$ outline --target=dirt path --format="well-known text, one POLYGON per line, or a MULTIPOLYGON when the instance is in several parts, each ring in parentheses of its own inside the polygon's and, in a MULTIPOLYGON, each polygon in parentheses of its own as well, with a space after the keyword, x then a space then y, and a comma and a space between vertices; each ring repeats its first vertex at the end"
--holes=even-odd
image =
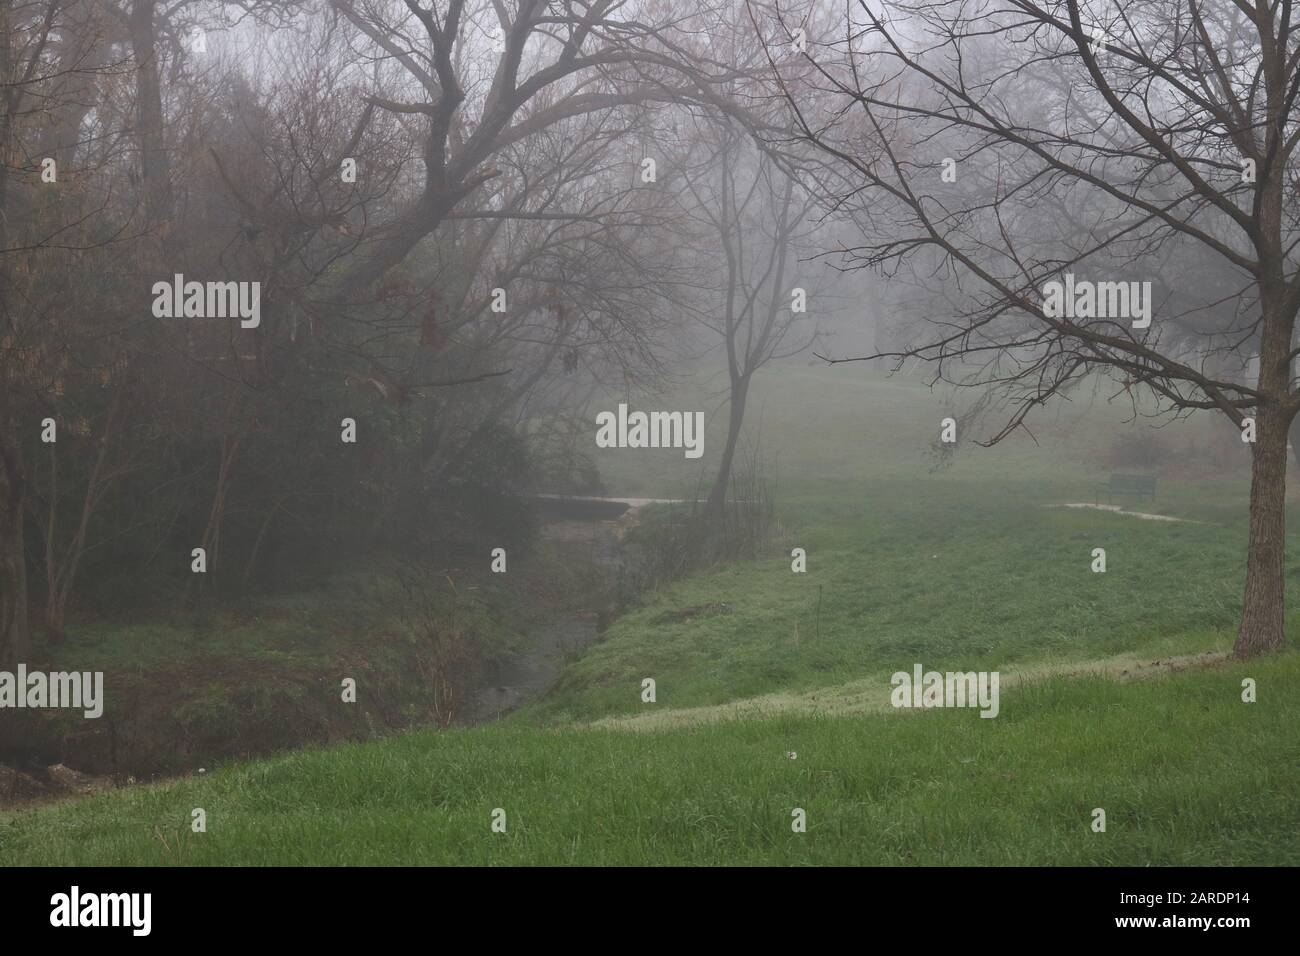
MULTIPOLYGON (((789 714, 831 716, 868 712, 887 713, 892 711, 888 674, 802 691, 780 692, 714 705, 658 710, 639 715, 610 717, 572 725, 581 728, 612 729, 638 732, 675 730, 726 720, 769 719, 789 714)), ((1009 669, 1000 673, 1001 688, 1006 689, 1053 677, 1081 677, 1096 676, 1121 681, 1151 678, 1187 668, 1214 666, 1228 660, 1228 652, 1204 652, 1196 654, 1171 656, 1154 659, 1134 653, 1096 660, 1047 663, 1009 669)))
POLYGON ((1091 503, 1066 503, 1057 505, 1046 505, 1042 507, 1097 510, 1128 517, 1133 517, 1145 520, 1184 523, 1204 523, 1195 520, 1151 513, 1124 510, 1120 506, 1091 503))

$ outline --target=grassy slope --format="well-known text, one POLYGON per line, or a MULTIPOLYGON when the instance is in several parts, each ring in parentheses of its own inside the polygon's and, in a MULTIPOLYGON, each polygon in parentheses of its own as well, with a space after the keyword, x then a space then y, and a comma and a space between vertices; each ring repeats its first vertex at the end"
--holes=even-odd
POLYGON ((970 503, 911 491, 886 513, 843 504, 802 510, 805 530, 790 538, 808 551, 808 573, 792 574, 787 552, 768 561, 722 568, 664 589, 650 604, 625 616, 569 671, 557 692, 537 712, 553 719, 588 719, 638 709, 641 678, 655 677, 660 704, 692 707, 779 690, 832 684, 922 664, 948 669, 993 669, 1042 659, 1083 660, 1135 650, 1156 655, 1224 647, 1240 601, 1242 540, 1237 532, 1217 526, 1147 522, 1094 512, 1052 510, 1006 502, 970 503), (1108 573, 1095 575, 1090 569, 1092 548, 1107 549, 1108 573), (682 619, 682 609, 707 608, 682 619))
POLYGON ((348 745, 223 769, 215 774, 0 818, 0 859, 12 864, 424 864, 847 863, 870 864, 1300 864, 1299 743, 1294 732, 1300 709, 1292 689, 1300 675, 1300 655, 1290 652, 1267 661, 1188 671, 1151 681, 1053 680, 1004 692, 1001 717, 985 721, 969 710, 827 718, 802 716, 706 725, 670 733, 634 734, 611 730, 542 731, 510 723, 457 732, 418 732, 379 743, 348 745), (1248 674, 1260 683, 1259 703, 1240 702, 1240 679, 1248 674), (190 810, 202 806, 208 814, 208 833, 189 832, 190 810), (492 834, 489 817, 496 806, 507 811, 508 833, 492 834), (793 807, 808 811, 808 833, 791 833, 793 807), (1107 833, 1093 833, 1089 826, 1095 806, 1107 811, 1107 833))
MULTIPOLYGON (((0 818, 0 862, 419 863, 1292 863, 1298 862, 1300 749, 1295 739, 1297 652, 1134 682, 1062 678, 1004 688, 1001 717, 982 721, 973 711, 825 716, 813 704, 763 719, 683 722, 653 734, 573 726, 566 721, 641 713, 640 678, 658 679, 656 713, 781 691, 816 699, 811 689, 876 684, 915 661, 936 669, 1049 665, 1125 654, 1155 658, 1227 647, 1242 582, 1244 493, 1241 474, 1222 480, 1162 480, 1157 510, 1204 522, 1178 525, 1038 507, 1048 502, 1091 500, 1091 485, 1108 470, 1098 460, 1119 415, 1095 408, 1048 417, 1033 443, 959 453, 953 467, 932 475, 926 451, 944 404, 912 383, 877 383, 800 369, 781 391, 757 389, 766 450, 777 457, 791 538, 768 562, 718 569, 655 594, 572 667, 553 698, 499 725, 300 753, 222 770, 215 774, 0 818), (786 556, 793 543, 809 549, 809 574, 793 575, 786 556), (781 395, 797 393, 815 409, 816 429, 786 403, 781 395), (199 805, 210 815, 207 835, 188 832, 189 810, 199 805), (491 834, 488 814, 498 805, 509 811, 510 833, 491 834), (1110 814, 1107 835, 1089 831, 1090 811, 1100 805, 1110 814), (1260 681, 1260 703, 1240 702, 1242 676, 1260 681), (809 810, 809 833, 790 833, 790 808, 809 810), (1107 548, 1108 574, 1089 572, 1091 548, 1107 548), (674 621, 680 609, 720 603, 729 608, 674 621)), ((610 453, 599 462, 615 493, 671 495, 693 487, 692 465, 670 451, 610 453)), ((1195 449, 1209 425, 1175 425, 1177 442, 1195 449)))

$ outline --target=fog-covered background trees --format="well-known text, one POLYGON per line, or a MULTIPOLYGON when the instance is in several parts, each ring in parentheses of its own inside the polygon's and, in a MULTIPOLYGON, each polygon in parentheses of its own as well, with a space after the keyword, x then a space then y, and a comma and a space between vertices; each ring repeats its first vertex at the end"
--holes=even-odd
POLYGON ((1287 434, 1300 406, 1291 372, 1300 283, 1295 270, 1293 180, 1297 62, 1290 9, 1178 0, 1092 8, 1078 3, 704 3, 669 0, 348 0, 236 3, 135 0, 0 0, 0 663, 20 659, 39 641, 58 642, 78 600, 187 605, 297 582, 376 550, 450 559, 460 549, 527 542, 531 522, 521 492, 595 491, 589 403, 643 388, 669 389, 684 362, 714 363, 730 428, 710 464, 707 516, 723 508, 755 370, 820 344, 929 364, 939 379, 998 390, 1012 405, 1008 429, 1097 370, 1163 398, 1175 413, 1203 409, 1257 422, 1249 576, 1239 650, 1270 648, 1281 642, 1282 520, 1287 434), (1043 283, 1068 273, 1153 283, 1155 319, 1147 330, 1107 319, 1052 322, 1040 310, 1043 283), (261 323, 155 317, 152 287, 179 274, 187 280, 260 283, 261 323), (207 574, 189 574, 191 549, 205 550, 207 574))

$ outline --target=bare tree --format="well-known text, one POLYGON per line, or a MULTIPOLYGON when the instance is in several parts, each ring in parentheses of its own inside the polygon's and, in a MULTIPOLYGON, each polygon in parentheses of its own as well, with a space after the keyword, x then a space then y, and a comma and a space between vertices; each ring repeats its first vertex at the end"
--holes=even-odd
MULTIPOLYGON (((386 90, 369 96, 368 102, 385 111, 420 118, 423 173, 420 194, 380 227, 340 286, 355 295, 401 261, 462 202, 501 173, 492 160, 496 152, 537 135, 568 118, 647 102, 708 97, 708 86, 734 74, 703 59, 681 55, 690 34, 689 18, 669 4, 641 10, 615 0, 522 0, 514 9, 484 0, 453 0, 427 8, 412 0, 400 5, 376 0, 333 0, 334 6, 370 42, 366 55, 400 70, 399 84, 407 98, 395 99, 386 90)), ((708 7, 693 10, 692 17, 705 17, 708 7)))
POLYGON ((809 229, 808 219, 816 204, 783 167, 756 145, 742 125, 725 117, 706 121, 702 130, 704 154, 696 164, 703 174, 685 173, 686 188, 695 202, 694 214, 704 225, 703 243, 718 250, 710 259, 717 267, 718 287, 709 289, 709 301, 701 307, 698 321, 714 335, 725 351, 728 380, 728 429, 722 455, 705 506, 705 521, 715 524, 722 516, 754 374, 773 360, 795 355, 809 347, 816 337, 816 321, 809 321, 807 290, 792 282, 809 229))
POLYGON ((1021 426, 1029 413, 1097 369, 1114 374, 1128 387, 1147 387, 1175 414, 1214 408, 1240 426, 1255 422, 1247 570, 1243 610, 1235 651, 1242 657, 1284 645, 1285 442, 1300 401, 1293 372, 1295 320, 1300 304, 1293 152, 1300 137, 1300 36, 1292 7, 1218 0, 1144 0, 1119 7, 1068 0, 989 0, 974 6, 947 0, 856 4, 841 34, 808 51, 824 93, 839 98, 840 113, 813 115, 791 90, 787 99, 803 136, 834 165, 822 183, 841 203, 857 207, 867 239, 846 254, 855 266, 952 270, 969 288, 971 306, 961 316, 932 323, 925 336, 890 356, 931 361, 938 377, 961 384, 1006 388, 1015 396, 1015 411, 993 442, 1021 426), (1220 351, 1234 342, 1257 342, 1258 372, 1253 380, 1186 359, 1186 341, 1162 332, 1170 317, 1160 308, 1149 328, 1086 308, 1069 315, 1044 306, 1044 284, 1072 273, 1109 280, 1137 279, 1175 239, 1198 243, 1238 276, 1250 309, 1228 310, 1218 327, 1201 324, 1201 353, 1220 351), (1042 216, 1042 204, 1056 199, 1093 212, 1082 218, 1042 216), (944 169, 981 176, 987 187, 977 191, 950 188, 944 169))

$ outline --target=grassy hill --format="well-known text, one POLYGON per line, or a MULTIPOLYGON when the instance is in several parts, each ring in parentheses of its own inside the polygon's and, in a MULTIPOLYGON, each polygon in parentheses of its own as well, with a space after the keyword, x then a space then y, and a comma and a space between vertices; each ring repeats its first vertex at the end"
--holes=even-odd
POLYGON ((604 729, 539 730, 513 722, 453 732, 421 731, 385 741, 312 751, 226 768, 211 774, 6 817, 0 823, 0 857, 6 864, 831 864, 1300 864, 1299 743, 1293 730, 1300 715, 1293 689, 1300 676, 1300 655, 1291 652, 1266 662, 1191 670, 1150 680, 1054 679, 1005 691, 1000 717, 985 721, 968 709, 826 717, 809 714, 723 721, 646 734, 604 729), (1240 702, 1240 678, 1249 675, 1260 683, 1259 703, 1240 702), (191 810, 206 810, 208 833, 190 832, 191 810), (791 832, 792 809, 807 811, 807 833, 791 832), (1106 810, 1106 833, 1090 830, 1094 808, 1106 810), (506 810, 506 833, 491 832, 492 811, 506 810))
MULTIPOLYGON (((800 369, 757 383, 752 417, 778 478, 785 532, 766 559, 717 567, 652 593, 570 666, 548 698, 494 725, 465 730, 412 732, 381 741, 310 750, 66 804, 0 815, 0 863, 367 864, 381 863, 1270 864, 1300 863, 1300 744, 1295 734, 1300 656, 1295 650, 1245 663, 1227 661, 1244 575, 1245 474, 1219 424, 1205 417, 1159 430, 1123 422, 1129 409, 1079 402, 1047 415, 1035 435, 991 450, 961 448, 948 466, 935 470, 931 445, 950 400, 908 380, 883 381, 835 370, 800 369), (1004 676, 1000 716, 986 721, 973 710, 896 711, 888 706, 889 674, 917 663, 934 670, 999 670, 1004 676), (1159 498, 1141 509, 1189 519, 1175 524, 1056 506, 1092 500, 1093 487, 1146 441, 1159 448, 1159 498), (807 549, 808 573, 791 573, 789 551, 807 549), (207 812, 207 833, 190 832, 191 810, 207 812), (641 702, 641 680, 657 682, 657 702, 641 702), (790 830, 795 807, 807 811, 807 833, 790 830), (1244 678, 1257 681, 1258 702, 1241 701, 1244 678), (1106 574, 1089 569, 1097 547, 1107 551, 1106 574), (1106 833, 1090 829, 1094 808, 1106 810, 1106 833), (495 807, 506 811, 506 833, 490 829, 495 807)), ((669 497, 699 486, 699 465, 670 450, 602 452, 597 460, 612 492, 669 497)), ((651 407, 691 408, 689 389, 651 407)))

